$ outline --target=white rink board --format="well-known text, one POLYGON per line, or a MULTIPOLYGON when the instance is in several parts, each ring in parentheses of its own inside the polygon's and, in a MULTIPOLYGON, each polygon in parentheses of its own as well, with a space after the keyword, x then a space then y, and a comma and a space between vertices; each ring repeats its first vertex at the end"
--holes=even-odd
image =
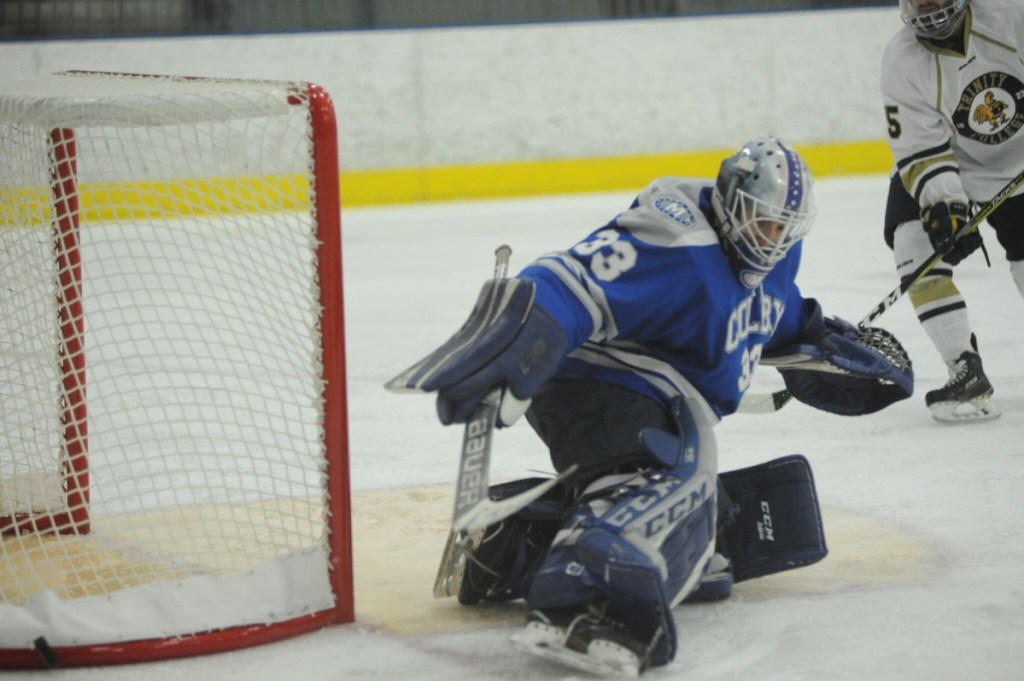
POLYGON ((901 24, 895 2, 892 7, 484 27, 205 37, 0 43, 0 78, 33 76, 69 69, 312 81, 325 87, 338 111, 340 168, 346 171, 692 152, 733 148, 742 141, 771 131, 794 145, 883 140, 887 135, 878 86, 882 50, 901 24))

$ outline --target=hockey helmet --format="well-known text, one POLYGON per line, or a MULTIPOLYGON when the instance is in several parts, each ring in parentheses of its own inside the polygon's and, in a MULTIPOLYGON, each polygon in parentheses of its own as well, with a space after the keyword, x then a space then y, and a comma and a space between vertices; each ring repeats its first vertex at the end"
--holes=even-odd
POLYGON ((813 182, 806 165, 797 153, 772 136, 764 136, 748 142, 735 154, 722 162, 712 195, 712 206, 723 247, 741 284, 750 289, 758 287, 774 266, 785 257, 789 250, 808 233, 814 219, 813 182))
POLYGON ((968 0, 900 0, 901 19, 916 32, 918 36, 930 39, 941 39, 950 37, 956 29, 967 7, 968 0))

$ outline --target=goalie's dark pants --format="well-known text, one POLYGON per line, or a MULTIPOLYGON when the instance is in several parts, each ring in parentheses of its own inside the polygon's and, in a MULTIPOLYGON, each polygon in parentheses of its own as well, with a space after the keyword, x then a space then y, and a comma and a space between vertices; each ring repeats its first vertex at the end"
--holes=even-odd
POLYGON ((587 379, 550 380, 534 397, 527 413, 528 421, 549 449, 554 469, 560 473, 575 463, 579 467, 568 482, 569 486, 579 488, 603 475, 651 468, 653 461, 640 441, 639 434, 644 427, 654 427, 676 434, 677 426, 666 408, 648 396, 613 384, 587 379))
MULTIPOLYGON (((644 394, 616 385, 589 379, 562 379, 549 381, 534 397, 525 417, 548 448, 553 466, 560 473, 575 464, 579 467, 565 482, 570 499, 576 498, 589 483, 605 475, 645 470, 660 466, 642 444, 639 435, 645 427, 654 427, 680 436, 676 421, 662 404, 644 394)), ((719 480, 718 489, 718 511, 720 517, 731 515, 733 503, 719 480)))

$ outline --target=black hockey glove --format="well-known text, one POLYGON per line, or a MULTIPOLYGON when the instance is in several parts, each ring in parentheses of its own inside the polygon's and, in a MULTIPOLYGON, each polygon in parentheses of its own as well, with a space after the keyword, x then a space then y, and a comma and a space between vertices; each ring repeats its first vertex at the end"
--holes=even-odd
POLYGON ((981 246, 982 242, 980 234, 976 228, 969 233, 959 234, 968 222, 968 206, 960 202, 941 202, 923 209, 921 219, 935 252, 945 253, 943 260, 952 265, 957 264, 981 246))

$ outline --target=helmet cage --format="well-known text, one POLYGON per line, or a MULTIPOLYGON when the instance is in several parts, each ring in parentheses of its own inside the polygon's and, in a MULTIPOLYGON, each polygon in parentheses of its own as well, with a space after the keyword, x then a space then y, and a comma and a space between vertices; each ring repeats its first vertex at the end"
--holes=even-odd
POLYGON ((789 250, 809 232, 814 218, 814 210, 779 207, 737 188, 733 193, 731 204, 724 205, 726 222, 725 233, 736 249, 739 256, 751 267, 766 274, 780 261, 784 259, 789 250))
POLYGON ((914 0, 900 0, 902 20, 915 31, 918 36, 930 39, 942 39, 951 36, 956 29, 958 23, 966 8, 967 0, 945 0, 944 6, 937 9, 922 12, 914 0))
POLYGON ((747 143, 737 154, 723 162, 711 199, 712 207, 717 219, 723 247, 741 284, 748 288, 756 288, 778 262, 784 259, 791 248, 809 232, 815 216, 812 192, 812 180, 801 158, 774 137, 763 137, 747 143))

